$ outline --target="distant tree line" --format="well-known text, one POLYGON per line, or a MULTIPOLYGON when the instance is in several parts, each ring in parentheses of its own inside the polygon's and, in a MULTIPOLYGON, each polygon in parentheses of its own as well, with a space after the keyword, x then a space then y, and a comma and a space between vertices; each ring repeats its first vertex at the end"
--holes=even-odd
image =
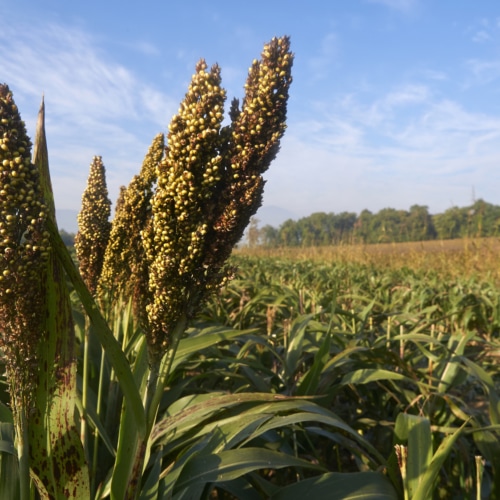
POLYGON ((250 246, 278 247, 283 246, 316 246, 352 243, 376 243, 420 241, 438 239, 449 239, 469 237, 500 236, 500 206, 490 204, 480 199, 467 207, 453 207, 440 214, 430 215, 427 206, 414 205, 408 210, 398 210, 391 208, 385 208, 376 213, 364 209, 359 215, 351 212, 333 213, 318 212, 295 221, 290 218, 277 228, 270 225, 259 228, 257 219, 252 220, 247 233, 247 241, 250 246))

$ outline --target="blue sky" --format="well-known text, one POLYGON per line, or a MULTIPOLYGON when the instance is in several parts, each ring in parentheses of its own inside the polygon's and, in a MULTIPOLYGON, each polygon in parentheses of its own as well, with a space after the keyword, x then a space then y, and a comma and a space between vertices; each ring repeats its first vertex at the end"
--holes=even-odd
POLYGON ((279 207, 295 219, 315 212, 376 211, 386 207, 409 209, 412 204, 427 205, 433 214, 452 206, 468 206, 475 197, 500 205, 498 190, 500 183, 500 5, 498 0, 341 0, 331 1, 255 0, 251 3, 225 0, 177 2, 146 0, 139 2, 108 1, 0 0, 0 80, 10 86, 32 137, 42 93, 45 97, 50 161, 57 208, 78 210, 92 156, 101 154, 106 167, 110 196, 114 202, 120 185, 126 185, 139 168, 153 136, 165 130, 185 93, 196 63, 202 57, 221 66, 223 84, 230 98, 241 97, 249 65, 272 36, 290 35, 295 57, 287 129, 280 153, 267 174, 264 208, 279 207))

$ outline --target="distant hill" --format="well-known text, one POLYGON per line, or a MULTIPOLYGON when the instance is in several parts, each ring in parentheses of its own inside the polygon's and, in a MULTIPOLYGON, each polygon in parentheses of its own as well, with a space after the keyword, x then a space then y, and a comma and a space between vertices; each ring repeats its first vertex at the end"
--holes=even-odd
POLYGON ((277 228, 284 222, 289 219, 297 220, 298 216, 297 214, 291 211, 278 206, 274 206, 272 205, 268 206, 264 205, 258 211, 254 217, 259 220, 258 227, 262 228, 267 225, 277 228))
POLYGON ((64 209, 62 210, 56 210, 56 216, 59 229, 64 229, 66 232, 75 234, 78 230, 78 226, 77 219, 78 212, 75 210, 70 210, 64 209))

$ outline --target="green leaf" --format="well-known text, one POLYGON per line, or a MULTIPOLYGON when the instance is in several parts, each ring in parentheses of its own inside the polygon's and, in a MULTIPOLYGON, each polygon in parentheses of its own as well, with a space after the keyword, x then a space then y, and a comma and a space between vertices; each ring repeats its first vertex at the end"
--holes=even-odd
POLYGON ((329 357, 331 342, 331 335, 325 335, 320 347, 315 356, 313 363, 301 381, 296 391, 297 395, 313 395, 317 389, 322 371, 329 357))
POLYGON ((11 409, 2 402, 0 402, 0 422, 5 422, 13 424, 14 422, 12 413, 11 409))
POLYGON ((271 500, 304 500, 304 498, 338 500, 398 500, 398 496, 388 479, 382 474, 378 472, 361 472, 357 473, 326 473, 312 478, 306 479, 283 488, 276 494, 271 497, 271 500))
MULTIPOLYGON (((121 414, 117 449, 113 471, 111 486, 111 498, 117 500, 128 498, 127 494, 133 474, 133 470, 136 465, 136 460, 142 460, 146 453, 146 445, 144 441, 144 437, 140 435, 135 424, 134 413, 126 403, 121 414)), ((135 383, 141 390, 146 386, 148 374, 147 351, 146 345, 144 342, 134 365, 134 373, 135 383)))
POLYGON ((161 460, 161 453, 157 453, 150 459, 150 465, 152 461, 152 466, 149 468, 145 483, 144 484, 139 495, 139 500, 153 500, 158 498, 158 494, 162 461, 161 460))
POLYGON ((462 358, 463 362, 467 371, 480 380, 489 396, 489 413, 492 425, 500 425, 500 399, 492 377, 486 370, 476 363, 465 357, 462 358))
POLYGON ((0 499, 18 500, 20 491, 18 458, 14 442, 14 426, 10 423, 1 422, 0 425, 0 499))
POLYGON ((364 384, 380 380, 397 380, 410 382, 414 382, 413 380, 399 373, 383 369, 360 369, 348 373, 342 378, 341 385, 354 384, 364 384))
POLYGON ((176 484, 176 489, 180 490, 197 487, 201 484, 222 482, 235 479, 254 470, 265 469, 277 469, 285 467, 297 467, 315 470, 321 470, 322 468, 305 460, 274 451, 258 448, 241 448, 208 455, 202 454, 192 458, 185 466, 176 484))
POLYGON ((255 329, 251 330, 236 330, 225 327, 216 326, 218 327, 202 329, 196 336, 189 336, 181 339, 177 348, 172 365, 171 372, 193 354, 197 353, 220 342, 231 340, 238 337, 242 337, 256 331, 255 329))
POLYGON ((445 393, 449 390, 458 374, 461 365, 460 363, 462 354, 463 354, 466 346, 471 339, 475 336, 475 332, 470 332, 460 337, 457 343, 455 337, 450 338, 451 351, 449 359, 441 361, 444 366, 442 368, 440 379, 437 390, 441 393, 445 393))
POLYGON ((406 467, 407 481, 410 498, 412 498, 419 485, 421 480, 431 463, 433 453, 432 442, 431 428, 429 420, 426 418, 408 414, 400 413, 396 419, 395 430, 395 435, 397 444, 407 444, 407 454, 408 458, 406 467))
POLYGON ((466 422, 452 434, 445 436, 438 449, 434 454, 428 467, 421 477, 419 483, 418 487, 411 500, 427 500, 432 497, 432 493, 434 488, 434 483, 439 473, 444 462, 453 448, 456 441, 463 431, 468 422, 466 422))
MULTIPOLYGON (((75 338, 69 292, 64 279, 62 266, 57 254, 51 253, 47 263, 45 279, 45 293, 46 315, 45 324, 40 325, 41 336, 39 344, 39 370, 34 391, 34 408, 27 414, 31 473, 42 498, 67 499, 88 499, 90 494, 89 474, 80 437, 75 424, 76 392, 76 362, 74 350, 75 338)), ((44 106, 42 102, 38 118, 34 155, 34 162, 38 169, 45 200, 50 212, 48 219, 49 225, 55 226, 55 212, 49 170, 44 121, 44 106)))
POLYGON ((210 418, 216 414, 238 405, 245 403, 276 402, 287 399, 286 397, 271 394, 251 393, 232 394, 218 393, 189 396, 181 399, 169 407, 168 412, 171 415, 161 420, 154 428, 151 434, 151 440, 153 443, 157 441, 161 442, 170 433, 176 436, 202 423, 204 419, 210 418))
POLYGON ((293 376, 299 365, 299 360, 303 354, 303 350, 302 348, 304 340, 304 336, 307 328, 314 315, 310 314, 311 315, 304 315, 297 318, 292 324, 289 336, 290 339, 286 353, 285 362, 285 376, 288 378, 293 376))
POLYGON ((95 333, 98 337, 115 372, 125 398, 133 414, 138 433, 143 438, 146 434, 146 417, 141 397, 134 380, 128 361, 119 344, 99 310, 93 298, 84 283, 75 266, 71 257, 54 224, 49 222, 48 227, 53 247, 80 299, 93 324, 95 333))

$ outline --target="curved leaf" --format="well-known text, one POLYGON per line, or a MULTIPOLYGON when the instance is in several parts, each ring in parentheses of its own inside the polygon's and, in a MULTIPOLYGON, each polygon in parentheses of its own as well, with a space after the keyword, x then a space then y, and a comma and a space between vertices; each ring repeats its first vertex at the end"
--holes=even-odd
POLYGON ((337 500, 398 500, 397 494, 389 481, 383 474, 376 472, 360 472, 358 473, 327 473, 316 477, 303 480, 299 482, 283 488, 276 494, 271 497, 271 500, 303 500, 306 498, 337 500))
POLYGON ((285 467, 297 467, 315 470, 322 470, 322 467, 305 460, 274 451, 261 448, 244 448, 224 451, 216 454, 200 454, 188 462, 182 471, 176 485, 177 490, 196 488, 202 484, 227 481, 232 480, 252 471, 262 469, 277 469, 285 467))

